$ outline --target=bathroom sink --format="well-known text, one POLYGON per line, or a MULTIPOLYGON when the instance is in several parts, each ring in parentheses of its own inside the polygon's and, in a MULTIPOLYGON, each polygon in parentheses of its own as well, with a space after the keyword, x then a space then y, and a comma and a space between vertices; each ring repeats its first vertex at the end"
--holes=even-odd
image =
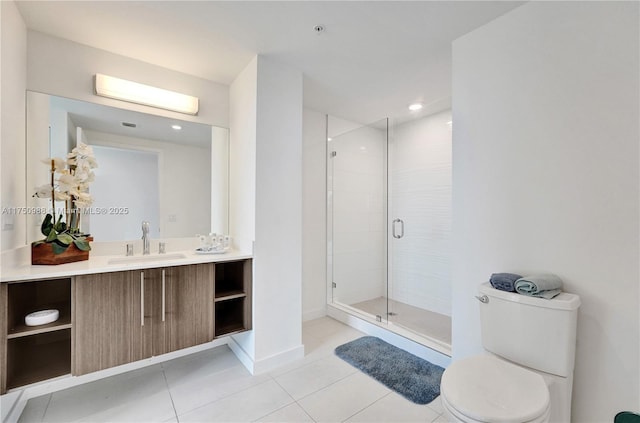
POLYGON ((113 258, 108 260, 108 264, 112 265, 119 264, 126 264, 130 263, 133 264, 137 263, 154 262, 171 260, 182 259, 186 258, 185 254, 179 253, 174 253, 172 254, 159 254, 151 255, 133 256, 113 258))

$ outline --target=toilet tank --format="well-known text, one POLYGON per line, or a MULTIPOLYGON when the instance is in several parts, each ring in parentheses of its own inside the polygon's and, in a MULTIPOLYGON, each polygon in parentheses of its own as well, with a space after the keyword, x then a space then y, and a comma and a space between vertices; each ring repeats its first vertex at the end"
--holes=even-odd
POLYGON ((577 312, 580 302, 579 296, 563 292, 552 299, 538 298, 494 289, 488 282, 480 285, 479 296, 487 296, 487 302, 480 302, 480 310, 482 343, 485 349, 512 362, 540 371, 564 377, 571 375, 574 367, 576 340, 577 312))

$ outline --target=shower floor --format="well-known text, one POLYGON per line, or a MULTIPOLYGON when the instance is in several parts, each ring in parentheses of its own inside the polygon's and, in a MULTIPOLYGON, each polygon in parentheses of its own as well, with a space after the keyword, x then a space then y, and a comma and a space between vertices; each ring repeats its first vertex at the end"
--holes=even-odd
MULTIPOLYGON (((421 335, 429 337, 442 342, 451 346, 451 317, 426 310, 393 300, 389 299, 389 310, 388 320, 392 323, 403 327, 421 335)), ((353 304, 350 306, 370 314, 384 316, 387 312, 387 299, 382 297, 353 304)))

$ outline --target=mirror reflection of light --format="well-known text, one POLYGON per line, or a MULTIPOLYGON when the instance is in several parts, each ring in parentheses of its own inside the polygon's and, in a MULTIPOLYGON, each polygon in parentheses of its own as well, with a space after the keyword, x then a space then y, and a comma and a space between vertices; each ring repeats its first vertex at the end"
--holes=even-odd
POLYGON ((176 130, 180 130, 183 128, 179 125, 175 124, 171 126, 172 129, 176 130))
POLYGON ((417 111, 423 108, 423 105, 420 103, 414 103, 416 104, 412 104, 409 106, 408 107, 410 111, 417 111))

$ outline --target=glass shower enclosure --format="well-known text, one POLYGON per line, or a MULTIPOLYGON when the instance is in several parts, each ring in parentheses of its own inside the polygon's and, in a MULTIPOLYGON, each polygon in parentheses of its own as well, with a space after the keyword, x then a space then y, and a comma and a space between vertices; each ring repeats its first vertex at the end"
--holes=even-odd
POLYGON ((441 113, 390 126, 388 118, 335 135, 327 139, 327 218, 329 303, 349 313, 381 324, 388 329, 446 353, 450 353, 451 335, 451 281, 450 264, 452 151, 451 146, 451 111, 441 113))
POLYGON ((388 147, 389 126, 387 118, 369 125, 363 126, 328 139, 328 242, 329 275, 331 286, 331 302, 350 308, 354 312, 361 313, 380 322, 386 322, 388 318, 388 294, 387 290, 388 254, 387 247, 388 147))

